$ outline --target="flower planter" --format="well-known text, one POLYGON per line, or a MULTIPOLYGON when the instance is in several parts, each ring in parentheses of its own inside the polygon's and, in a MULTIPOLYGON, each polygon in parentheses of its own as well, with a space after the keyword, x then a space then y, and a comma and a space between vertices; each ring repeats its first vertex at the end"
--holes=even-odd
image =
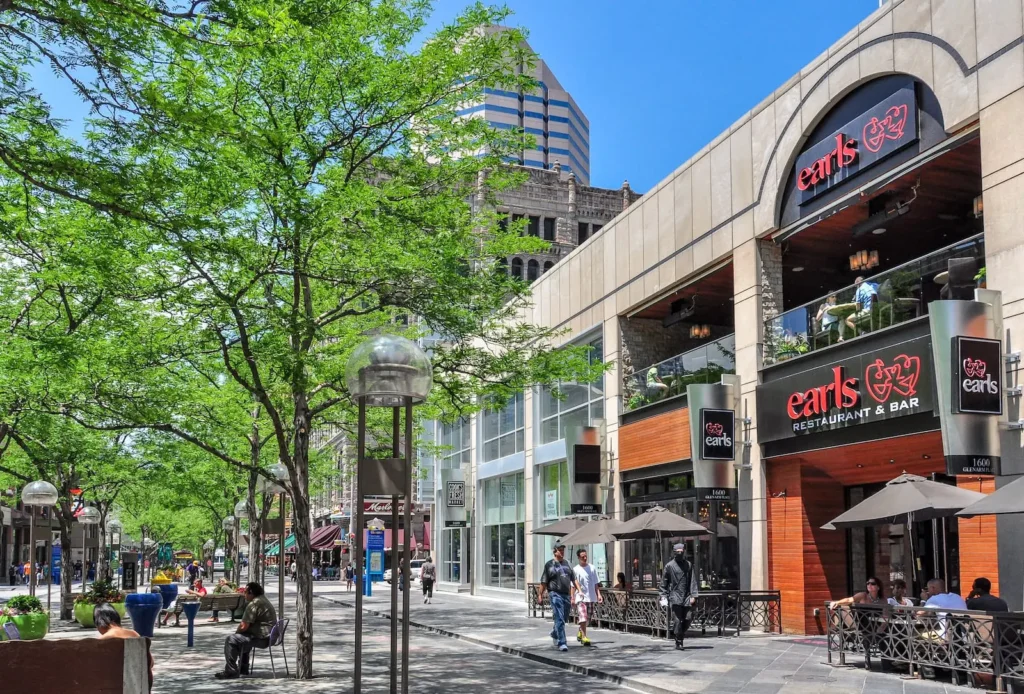
POLYGON ((49 624, 49 616, 44 613, 31 613, 10 616, 8 617, 0 616, 0 640, 5 640, 6 636, 2 628, 2 624, 6 622, 12 622, 18 629, 21 639, 26 641, 43 639, 48 632, 49 624))
MULTIPOLYGON (((74 609, 74 615, 75 619, 81 626, 91 628, 96 626, 93 617, 93 613, 96 605, 91 603, 81 602, 75 604, 74 609)), ((117 613, 123 618, 126 613, 126 608, 124 603, 110 603, 117 613)))

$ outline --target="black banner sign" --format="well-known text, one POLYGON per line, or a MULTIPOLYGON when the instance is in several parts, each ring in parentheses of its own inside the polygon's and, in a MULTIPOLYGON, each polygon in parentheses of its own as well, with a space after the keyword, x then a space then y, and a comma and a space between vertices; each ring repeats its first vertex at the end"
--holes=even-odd
POLYGON ((467 527, 467 521, 463 520, 444 520, 444 528, 463 528, 467 527))
POLYGON ((926 412, 934 410, 933 375, 929 337, 923 337, 854 356, 765 384, 757 388, 758 418, 758 437, 761 442, 780 440, 926 412))
POLYGON ((465 507, 465 483, 461 481, 449 481, 446 486, 447 496, 447 507, 465 507))
POLYGON ((725 460, 730 461, 735 459, 735 414, 733 410, 702 408, 700 412, 701 424, 701 459, 706 460, 725 460))
POLYGON ((803 205, 843 181, 856 175, 914 142, 918 139, 918 119, 916 95, 913 82, 908 80, 908 84, 897 92, 855 118, 824 139, 804 151, 798 158, 795 165, 796 186, 800 194, 799 204, 803 205))
POLYGON ((952 365, 951 372, 953 376, 952 393, 952 412, 956 414, 963 413, 1001 415, 1003 411, 1002 382, 1002 363, 1001 344, 999 340, 957 336, 952 338, 952 365))

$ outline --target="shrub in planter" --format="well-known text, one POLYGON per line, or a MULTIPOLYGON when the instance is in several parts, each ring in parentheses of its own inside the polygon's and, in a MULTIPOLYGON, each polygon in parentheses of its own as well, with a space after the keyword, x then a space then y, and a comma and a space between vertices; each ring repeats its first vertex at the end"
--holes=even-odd
POLYGON ((83 627, 94 627, 93 612, 95 606, 104 603, 110 603, 122 618, 125 613, 124 597, 116 588, 111 581, 100 580, 90 585, 88 591, 76 598, 74 609, 75 620, 83 627))
MULTIPOLYGON (((44 612, 40 600, 34 596, 22 595, 11 598, 0 611, 0 624, 7 622, 13 622, 18 629, 22 640, 36 640, 44 638, 48 632, 49 622, 49 615, 44 612)), ((6 635, 0 626, 0 640, 5 639, 6 635)))

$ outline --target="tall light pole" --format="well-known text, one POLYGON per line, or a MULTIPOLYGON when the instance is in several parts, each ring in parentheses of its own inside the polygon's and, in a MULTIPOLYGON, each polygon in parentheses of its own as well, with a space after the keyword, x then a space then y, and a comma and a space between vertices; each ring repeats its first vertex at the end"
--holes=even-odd
MULTIPOLYGON (((99 524, 101 514, 97 508, 84 505, 77 518, 78 522, 83 526, 83 565, 82 588, 82 594, 86 589, 88 569, 87 542, 88 530, 90 526, 99 524)), ((61 568, 66 571, 66 566, 61 568)))
MULTIPOLYGON (((236 521, 236 529, 232 577, 233 582, 238 585, 240 581, 240 551, 241 521, 244 516, 248 520, 248 501, 244 499, 235 504, 234 510, 234 514, 236 521)), ((251 534, 251 521, 250 523, 250 536, 251 534)))
POLYGON ((285 589, 284 576, 285 548, 285 520, 287 485, 289 474, 287 466, 281 463, 276 463, 270 467, 270 472, 277 481, 277 489, 279 500, 279 515, 281 523, 281 534, 278 549, 279 568, 278 572, 279 582, 278 609, 278 620, 283 619, 284 611, 284 593, 285 589))
MULTIPOLYGON (((151 538, 145 537, 145 527, 143 531, 144 536, 142 541, 143 571, 142 575, 144 580, 142 582, 144 585, 147 571, 147 552, 151 552, 153 546, 157 543, 151 538)), ((148 572, 151 579, 153 575, 152 567, 149 567, 148 572)))
MULTIPOLYGON (((222 520, 222 529, 225 531, 226 537, 234 537, 234 543, 237 543, 237 535, 231 535, 235 530, 237 526, 237 522, 235 516, 229 515, 222 520)), ((225 566, 225 577, 229 576, 227 569, 225 566)), ((226 557, 226 561, 231 561, 231 556, 226 557)))
POLYGON ((346 382, 351 395, 358 405, 357 454, 356 547, 356 590, 354 689, 361 690, 363 563, 363 499, 366 494, 391 496, 393 513, 392 543, 391 692, 397 694, 397 628, 398 554, 395 541, 399 498, 404 499, 403 581, 402 636, 402 669, 401 692, 407 694, 409 682, 408 650, 409 636, 409 609, 411 586, 409 567, 413 481, 412 446, 413 406, 422 403, 428 395, 432 384, 432 368, 429 358, 414 342, 398 336, 378 335, 366 341, 354 350, 346 366, 346 382), (390 407, 392 411, 392 457, 383 459, 367 458, 366 453, 366 411, 367 407, 390 407), (401 444, 401 420, 404 409, 405 437, 404 453, 401 444))
POLYGON ((107 563, 111 578, 117 588, 120 589, 120 577, 118 570, 120 567, 120 549, 122 526, 115 519, 106 525, 110 533, 111 540, 108 555, 107 563), (117 557, 117 566, 114 566, 115 556, 117 557))
MULTIPOLYGON (((28 483, 22 490, 22 504, 30 507, 31 514, 30 535, 30 595, 35 596, 36 592, 36 557, 35 534, 35 506, 53 507, 58 501, 58 493, 53 484, 43 480, 38 480, 28 483)), ((49 594, 47 612, 49 615, 49 594)))

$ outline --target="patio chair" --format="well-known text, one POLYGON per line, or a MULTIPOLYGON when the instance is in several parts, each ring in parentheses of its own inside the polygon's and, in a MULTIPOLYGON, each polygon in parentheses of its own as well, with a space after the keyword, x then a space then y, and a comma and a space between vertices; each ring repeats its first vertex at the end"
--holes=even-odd
POLYGON ((5 622, 3 626, 8 640, 13 641, 20 640, 20 633, 18 629, 14 623, 10 622, 5 622))
POLYGON ((287 660, 286 649, 284 645, 284 640, 287 629, 290 623, 290 619, 283 619, 276 622, 272 628, 269 637, 267 646, 263 647, 253 647, 250 657, 250 675, 255 671, 255 657, 258 650, 266 649, 269 653, 274 677, 276 680, 276 667, 273 655, 273 648, 280 646, 284 660, 286 671, 286 676, 290 676, 287 660))

